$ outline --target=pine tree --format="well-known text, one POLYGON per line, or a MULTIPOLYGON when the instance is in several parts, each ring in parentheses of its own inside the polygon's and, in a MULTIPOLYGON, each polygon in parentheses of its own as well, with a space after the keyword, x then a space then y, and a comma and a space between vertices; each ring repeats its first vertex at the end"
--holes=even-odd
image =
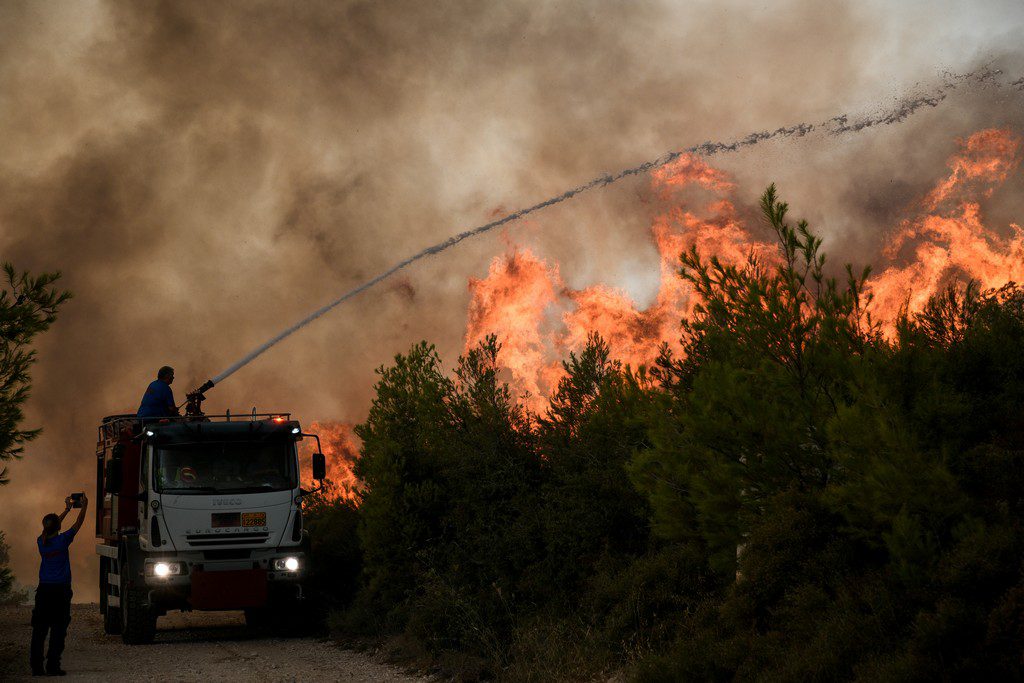
POLYGON ((10 559, 9 554, 10 548, 6 541, 5 534, 0 530, 0 605, 21 603, 27 598, 27 592, 23 590, 19 590, 15 588, 15 578, 8 564, 10 559))
POLYGON ((835 469, 828 455, 826 426, 847 401, 858 358, 878 333, 868 314, 863 283, 869 271, 856 275, 847 265, 845 283, 827 276, 820 241, 802 220, 794 227, 786 220, 788 206, 777 198, 774 185, 761 198, 762 212, 777 238, 778 258, 769 263, 750 256, 744 265, 734 265, 700 254, 695 247, 683 254, 681 276, 693 286, 698 302, 691 317, 683 323, 684 359, 675 361, 663 355, 661 373, 671 398, 653 418, 652 449, 640 452, 631 467, 635 483, 647 493, 652 506, 654 529, 661 537, 693 544, 695 552, 706 553, 713 568, 727 576, 735 571, 736 551, 773 496, 790 488, 809 490, 826 486, 835 469))
MULTIPOLYGON (((31 345, 35 337, 48 329, 55 320, 59 308, 71 295, 54 287, 61 273, 45 273, 35 278, 26 272, 18 273, 10 263, 4 263, 3 268, 6 278, 6 286, 0 289, 0 462, 5 462, 22 457, 25 445, 40 435, 40 429, 22 429, 23 407, 29 396, 31 387, 30 370, 36 359, 36 354, 31 345)), ((0 485, 8 483, 5 467, 0 469, 0 485)))

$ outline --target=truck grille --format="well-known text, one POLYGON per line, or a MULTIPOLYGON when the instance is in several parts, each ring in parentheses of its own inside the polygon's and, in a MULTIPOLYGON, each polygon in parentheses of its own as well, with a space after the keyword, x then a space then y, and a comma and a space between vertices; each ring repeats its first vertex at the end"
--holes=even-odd
POLYGON ((269 532, 239 532, 237 533, 196 534, 186 535, 186 541, 192 546, 200 547, 204 546, 227 545, 244 545, 264 543, 269 539, 269 532))

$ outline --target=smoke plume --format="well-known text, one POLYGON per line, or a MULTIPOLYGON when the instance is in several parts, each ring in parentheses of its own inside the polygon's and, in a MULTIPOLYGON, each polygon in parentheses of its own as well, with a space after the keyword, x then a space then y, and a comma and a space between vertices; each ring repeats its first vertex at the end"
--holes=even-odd
MULTIPOLYGON (((1024 131, 1019 83, 1024 67, 1017 45, 1024 18, 1020 3, 886 3, 828 4, 797 0, 765 7, 748 3, 364 2, 14 2, 0 8, 0 256, 32 271, 60 269, 76 296, 41 342, 27 424, 45 428, 0 493, 0 526, 9 535, 18 579, 32 584, 36 569, 34 541, 39 520, 71 491, 93 491, 95 427, 103 415, 136 410, 142 390, 162 364, 175 366, 177 398, 290 324, 462 226, 482 225, 610 169, 621 169, 700 140, 727 140, 851 112, 828 126, 838 132, 898 108, 903 95, 934 97, 936 84, 954 84, 938 107, 921 106, 910 119, 855 134, 766 140, 716 160, 733 178, 738 213, 752 215, 757 195, 772 180, 799 214, 821 230, 834 260, 872 261, 909 204, 932 189, 956 140, 992 126, 1024 131), (942 73, 975 73, 986 66, 1003 80, 961 83, 942 73)), ((468 278, 485 276, 491 257, 505 249, 501 238, 483 236, 440 258, 425 259, 270 351, 209 394, 208 408, 289 410, 305 422, 362 420, 378 366, 422 337, 434 341, 447 359, 462 350, 469 299, 468 278)), ((657 295, 660 261, 648 234, 657 201, 643 172, 505 226, 507 238, 558 264, 568 288, 603 283, 625 289, 641 304, 657 295)), ((1022 216, 1019 174, 986 201, 987 224, 1005 229, 1022 216)), ((73 548, 77 599, 96 599, 91 522, 73 548)))
POLYGON ((767 141, 780 138, 802 137, 819 129, 833 136, 861 131, 876 126, 902 122, 921 108, 938 106, 958 81, 989 82, 1003 88, 1005 84, 995 79, 998 74, 988 69, 982 69, 977 72, 958 76, 943 84, 932 94, 903 99, 891 110, 863 117, 850 123, 848 114, 840 114, 819 125, 801 123, 769 131, 755 132, 730 142, 706 142, 681 150, 669 152, 656 159, 610 174, 603 175, 562 193, 479 226, 461 232, 405 258, 379 274, 314 311, 251 351, 213 378, 212 382, 218 384, 277 344, 350 299, 371 288, 422 259, 443 252, 467 239, 473 238, 523 218, 533 213, 572 199, 588 191, 606 187, 626 178, 656 171, 686 155, 712 156, 726 152, 732 152, 767 141))

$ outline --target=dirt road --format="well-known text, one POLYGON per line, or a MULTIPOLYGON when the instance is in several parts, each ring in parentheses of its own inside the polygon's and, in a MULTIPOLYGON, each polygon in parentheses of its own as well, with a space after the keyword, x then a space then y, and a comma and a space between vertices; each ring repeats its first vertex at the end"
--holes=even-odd
MULTIPOLYGON (((253 637, 246 632, 242 613, 175 613, 159 619, 156 643, 144 646, 125 646, 118 637, 104 635, 97 605, 73 605, 73 615, 62 666, 70 673, 65 680, 100 681, 166 680, 171 681, 219 680, 242 681, 368 681, 409 682, 426 680, 409 675, 366 654, 340 648, 329 641, 316 638, 286 639, 253 637)), ((0 607, 0 681, 28 680, 28 647, 31 607, 0 607)))

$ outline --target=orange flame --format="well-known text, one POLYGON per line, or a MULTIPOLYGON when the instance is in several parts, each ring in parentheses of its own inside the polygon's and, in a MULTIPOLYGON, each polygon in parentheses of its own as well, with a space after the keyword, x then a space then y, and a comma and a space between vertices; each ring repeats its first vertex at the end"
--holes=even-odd
POLYGON ((949 159, 947 165, 951 170, 950 175, 933 189, 923 201, 927 209, 934 209, 970 184, 981 182, 989 186, 980 188, 986 197, 991 195, 995 185, 1003 183, 1020 162, 1021 139, 1007 129, 986 129, 973 134, 966 140, 957 140, 961 147, 960 152, 949 159))
MULTIPOLYGON (((641 310, 625 292, 601 283, 579 290, 568 288, 562 282, 557 264, 548 264, 528 249, 516 249, 493 260, 485 278, 469 280, 471 299, 466 337, 467 349, 492 332, 504 344, 498 361, 511 372, 514 387, 528 395, 527 404, 539 411, 563 372, 559 360, 566 352, 581 349, 589 333, 596 330, 608 343, 613 358, 635 366, 652 363, 662 343, 679 352, 679 321, 690 314, 696 301, 688 285, 678 276, 679 254, 695 245, 703 255, 717 255, 723 262, 739 264, 752 254, 765 263, 777 260, 776 245, 754 240, 740 221, 729 196, 735 185, 726 173, 711 167, 699 157, 686 156, 652 172, 653 189, 659 198, 672 203, 668 210, 654 218, 651 234, 660 256, 660 285, 655 301, 641 310), (711 199, 695 207, 685 204, 679 192, 689 187, 711 194, 711 199)), ((998 287, 1010 280, 1024 281, 1024 230, 1012 223, 1005 238, 984 227, 980 199, 986 198, 1015 171, 1021 160, 1021 138, 1006 129, 987 129, 960 141, 960 150, 948 162, 950 172, 920 202, 917 216, 902 222, 889 239, 883 254, 889 264, 880 274, 869 279, 867 289, 874 296, 873 315, 890 330, 903 307, 912 312, 920 311, 927 299, 956 276, 977 279, 983 288, 998 287)))
POLYGON ((498 361, 512 373, 513 385, 529 397, 526 402, 536 410, 544 407, 544 396, 554 389, 563 372, 559 360, 568 351, 581 349, 591 331, 596 331, 608 342, 613 359, 635 366, 653 363, 663 342, 679 352, 679 323, 695 304, 689 286, 678 276, 679 254, 694 244, 702 251, 716 253, 725 262, 740 263, 752 252, 769 256, 774 253, 771 245, 754 242, 739 223, 732 203, 724 196, 735 187, 729 177, 700 158, 687 155, 651 173, 655 191, 662 199, 676 201, 671 209, 655 218, 651 233, 660 256, 660 280, 658 294, 651 305, 643 310, 623 291, 600 283, 577 291, 563 285, 556 265, 549 265, 526 249, 516 249, 493 260, 486 278, 470 280, 471 299, 466 338, 467 349, 493 332, 504 345, 498 361), (711 199, 695 209, 685 208, 676 195, 690 186, 712 193, 711 199))
POLYGON ((551 355, 551 336, 542 331, 545 311, 558 300, 556 291, 563 288, 557 267, 549 267, 530 250, 513 248, 507 255, 492 262, 487 277, 480 279, 470 278, 469 285, 471 296, 467 327, 467 349, 490 334, 496 334, 502 344, 498 362, 512 373, 514 383, 522 392, 537 399, 549 390, 546 359, 551 355))
MULTIPOLYGON (((332 421, 310 423, 309 431, 320 436, 322 451, 326 457, 327 469, 327 479, 336 485, 339 497, 349 500, 357 501, 357 496, 362 486, 353 471, 354 464, 360 456, 360 441, 354 432, 352 424, 332 421)), ((311 478, 311 458, 316 449, 316 439, 306 438, 300 445, 300 470, 303 486, 311 488, 314 484, 311 478)))
POLYGON ((947 161, 951 171, 921 202, 918 215, 901 223, 885 245, 884 256, 893 261, 906 261, 891 265, 868 281, 868 290, 874 297, 875 314, 891 332, 893 320, 904 306, 911 312, 920 311, 928 299, 955 277, 978 280, 983 289, 999 287, 1008 281, 1024 281, 1024 234, 1018 225, 1010 224, 1010 235, 1004 239, 984 225, 980 199, 989 197, 1021 162, 1021 138, 1006 129, 987 129, 974 134, 964 141, 959 141, 961 150, 947 161), (901 255, 908 250, 910 255, 901 259, 901 255))

